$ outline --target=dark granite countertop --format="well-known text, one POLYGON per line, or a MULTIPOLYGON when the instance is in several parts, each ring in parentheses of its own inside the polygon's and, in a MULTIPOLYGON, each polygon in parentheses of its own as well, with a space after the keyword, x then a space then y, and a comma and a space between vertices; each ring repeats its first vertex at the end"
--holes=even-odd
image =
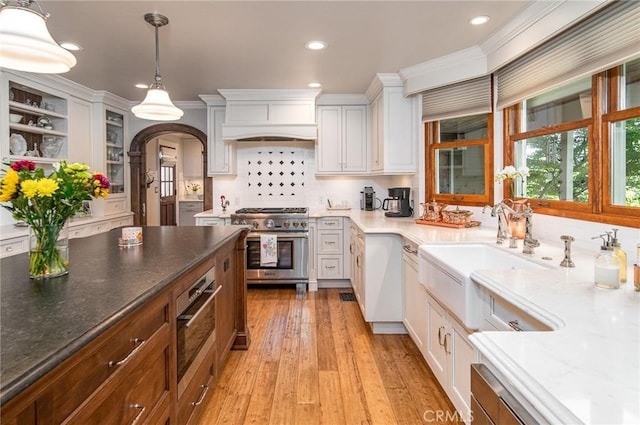
POLYGON ((0 404, 3 404, 149 299, 185 272, 214 252, 225 243, 236 238, 248 226, 216 226, 154 227, 150 226, 143 229, 144 243, 139 247, 121 248, 117 244, 121 229, 85 238, 70 240, 70 267, 68 275, 45 281, 33 281, 28 278, 28 253, 2 259, 0 263, 0 404))

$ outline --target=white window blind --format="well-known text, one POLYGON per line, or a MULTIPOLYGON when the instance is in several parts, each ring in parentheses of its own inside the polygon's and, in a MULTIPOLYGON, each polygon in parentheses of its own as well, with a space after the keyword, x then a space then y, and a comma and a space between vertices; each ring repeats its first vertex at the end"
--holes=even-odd
POLYGON ((491 75, 478 78, 426 91, 422 93, 423 106, 423 121, 433 121, 492 112, 491 95, 491 75))
POLYGON ((583 76, 592 75, 619 64, 640 54, 640 1, 617 1, 606 7, 495 72, 497 91, 497 108, 504 108, 549 89, 583 76))

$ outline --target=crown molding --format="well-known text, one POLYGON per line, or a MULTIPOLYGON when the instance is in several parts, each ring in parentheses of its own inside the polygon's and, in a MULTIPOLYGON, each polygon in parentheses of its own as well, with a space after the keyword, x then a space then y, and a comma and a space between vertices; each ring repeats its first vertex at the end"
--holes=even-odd
POLYGON ((375 77, 370 84, 365 93, 366 97, 372 102, 382 91, 384 87, 403 87, 403 81, 401 77, 398 73, 377 73, 375 77))
POLYGON ((224 97, 220 95, 199 95, 200 99, 208 106, 225 106, 226 102, 224 97))
POLYGON ((369 100, 366 95, 362 94, 321 94, 316 100, 316 105, 365 105, 369 104, 369 100))
POLYGON ((489 74, 502 66, 544 42, 581 19, 596 11, 611 0, 583 0, 579 1, 569 0, 536 0, 533 4, 500 29, 484 43, 425 62, 401 69, 400 74, 404 84, 404 92, 405 96, 489 74))
POLYGON ((321 89, 218 89, 217 91, 228 101, 272 101, 295 100, 313 100, 321 93, 321 89))

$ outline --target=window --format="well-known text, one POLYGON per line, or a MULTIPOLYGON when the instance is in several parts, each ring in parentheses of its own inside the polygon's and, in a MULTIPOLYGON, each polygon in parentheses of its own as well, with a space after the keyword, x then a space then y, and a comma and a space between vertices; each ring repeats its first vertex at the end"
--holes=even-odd
POLYGON ((505 164, 513 163, 517 167, 525 165, 530 169, 530 175, 513 195, 509 187, 504 187, 504 198, 515 196, 529 198, 535 211, 550 214, 638 227, 640 212, 640 58, 610 70, 557 87, 505 109, 505 121, 508 125, 504 148, 505 164))
POLYGON ((492 176, 486 172, 492 169, 493 152, 492 147, 492 114, 481 114, 447 119, 425 123, 425 132, 427 136, 426 170, 433 170, 426 173, 427 199, 435 199, 449 203, 469 205, 484 205, 491 202, 491 194, 493 190, 492 176))

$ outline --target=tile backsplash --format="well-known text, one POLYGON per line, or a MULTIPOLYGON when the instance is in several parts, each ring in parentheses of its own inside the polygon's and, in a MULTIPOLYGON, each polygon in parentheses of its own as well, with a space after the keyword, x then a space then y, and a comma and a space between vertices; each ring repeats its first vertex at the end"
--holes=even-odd
POLYGON ((326 208, 328 198, 336 204, 348 203, 354 209, 359 209, 360 193, 364 186, 373 186, 377 197, 383 200, 387 195, 387 188, 401 186, 414 186, 410 176, 339 176, 331 177, 315 175, 315 142, 277 143, 242 143, 237 145, 237 176, 216 176, 213 180, 213 204, 215 210, 220 210, 219 199, 222 194, 231 202, 228 212, 245 207, 279 206, 294 207, 326 208))

